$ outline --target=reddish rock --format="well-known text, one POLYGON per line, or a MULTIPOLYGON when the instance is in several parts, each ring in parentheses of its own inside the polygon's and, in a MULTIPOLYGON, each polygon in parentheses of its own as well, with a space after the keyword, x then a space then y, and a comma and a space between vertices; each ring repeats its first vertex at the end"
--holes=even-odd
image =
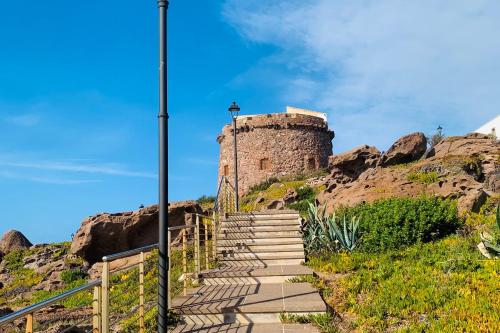
POLYGON ((422 157, 425 153, 427 149, 427 140, 424 134, 420 132, 416 132, 402 137, 396 141, 382 157, 382 165, 387 166, 412 162, 417 160, 422 157))
POLYGON ((365 145, 363 145, 346 152, 337 155, 329 156, 329 169, 332 175, 341 175, 348 178, 350 180, 354 180, 358 178, 360 174, 367 170, 369 168, 374 168, 380 159, 380 152, 376 147, 365 145))
POLYGON ((3 236, 0 240, 0 254, 6 254, 12 251, 16 250, 25 249, 31 247, 32 243, 20 232, 15 230, 11 230, 6 233, 3 236))
MULTIPOLYGON (((74 236, 70 252, 87 260, 91 264, 102 260, 103 256, 128 250, 158 242, 158 206, 155 205, 132 212, 126 212, 113 214, 105 213, 99 214, 88 218, 83 221, 81 226, 74 236)), ((187 201, 169 204, 169 226, 175 226, 193 223, 193 213, 203 213, 201 208, 195 201, 187 201)), ((178 232, 173 232, 173 238, 174 242, 178 232)))

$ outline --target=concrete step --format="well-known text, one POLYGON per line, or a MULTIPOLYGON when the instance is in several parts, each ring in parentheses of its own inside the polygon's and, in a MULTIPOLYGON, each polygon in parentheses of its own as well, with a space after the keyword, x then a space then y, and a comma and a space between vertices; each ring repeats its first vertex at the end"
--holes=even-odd
POLYGON ((218 233, 218 240, 225 239, 237 239, 258 238, 267 238, 265 239, 274 238, 297 237, 301 237, 301 233, 297 230, 289 231, 271 231, 237 232, 232 231, 227 233, 218 233))
POLYGON ((262 220, 254 221, 246 220, 244 221, 234 221, 226 222, 222 221, 220 225, 223 228, 244 227, 249 226, 296 226, 300 227, 300 224, 296 221, 298 220, 262 220))
POLYGON ((320 331, 312 325, 306 324, 232 324, 220 324, 216 325, 209 323, 204 325, 184 324, 180 324, 173 329, 172 333, 183 333, 187 332, 206 333, 319 333, 320 331))
POLYGON ((258 260, 279 259, 305 259, 304 251, 288 251, 286 252, 271 252, 255 253, 251 252, 241 253, 231 253, 224 256, 222 255, 218 256, 219 260, 223 261, 242 260, 254 259, 258 260))
POLYGON ((258 232, 276 232, 291 231, 300 232, 300 226, 296 225, 269 226, 253 226, 244 226, 230 227, 226 227, 222 226, 219 230, 219 234, 238 232, 249 232, 253 233, 258 232))
POLYGON ((279 237, 271 238, 264 237, 260 238, 252 238, 230 239, 218 239, 218 246, 242 246, 263 245, 273 245, 296 244, 303 244, 303 240, 302 237, 279 237))
POLYGON ((267 323, 280 323, 280 314, 284 312, 299 315, 322 313, 326 312, 326 306, 319 294, 309 283, 271 283, 269 284, 243 285, 227 285, 205 286, 189 290, 187 296, 179 296, 173 299, 173 309, 181 315, 187 324, 215 324, 248 323, 262 324, 267 323))
POLYGON ((274 244, 258 245, 244 245, 218 246, 218 253, 223 254, 221 253, 233 251, 237 253, 248 252, 260 253, 263 252, 272 252, 295 251, 303 251, 305 246, 300 242, 295 243, 272 245, 274 244))
POLYGON ((205 285, 238 284, 243 285, 265 283, 284 283, 295 277, 306 275, 312 275, 313 271, 309 268, 302 265, 279 265, 277 266, 271 266, 264 268, 240 267, 219 267, 219 268, 202 272, 201 276, 205 285))
POLYGON ((221 265, 228 267, 265 267, 277 265, 299 265, 304 264, 305 260, 301 258, 282 258, 278 259, 258 259, 226 260, 221 260, 221 265))

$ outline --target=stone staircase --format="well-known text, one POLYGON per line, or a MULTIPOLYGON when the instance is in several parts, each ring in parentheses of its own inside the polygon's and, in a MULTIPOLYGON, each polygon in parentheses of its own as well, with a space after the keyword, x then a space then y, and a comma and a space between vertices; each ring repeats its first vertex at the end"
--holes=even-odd
POLYGON ((300 231, 300 217, 296 211, 270 211, 262 213, 243 213, 229 214, 221 223, 218 238, 218 257, 220 264, 217 269, 202 272, 202 286, 189 290, 188 296, 178 296, 173 301, 173 308, 182 316, 184 323, 176 328, 174 332, 304 332, 319 332, 311 325, 290 324, 282 324, 279 317, 283 312, 300 315, 323 313, 328 309, 318 293, 309 283, 289 283, 289 279, 303 275, 312 275, 312 271, 301 264, 305 261, 303 242, 300 231))

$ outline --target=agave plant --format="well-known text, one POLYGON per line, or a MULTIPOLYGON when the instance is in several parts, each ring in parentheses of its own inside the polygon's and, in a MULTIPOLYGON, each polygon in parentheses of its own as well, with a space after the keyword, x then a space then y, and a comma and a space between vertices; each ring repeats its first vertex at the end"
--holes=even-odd
POLYGON ((347 222, 346 216, 343 217, 343 228, 341 231, 335 220, 335 215, 332 216, 331 223, 331 227, 335 233, 337 240, 339 241, 342 248, 350 252, 354 250, 358 242, 358 238, 357 234, 359 223, 360 222, 359 218, 353 217, 352 218, 350 223, 347 222))
MULTIPOLYGON (((479 250, 485 257, 490 258, 498 258, 500 255, 500 239, 495 240, 493 236, 483 231, 480 235, 481 241, 478 245, 479 250)), ((497 206, 496 217, 496 222, 500 232, 500 202, 497 206)))
POLYGON ((326 213, 326 205, 320 208, 315 204, 309 203, 308 216, 303 226, 303 230, 306 252, 315 252, 323 250, 332 251, 336 251, 342 249, 353 252, 359 240, 358 233, 359 219, 353 217, 349 224, 345 216, 343 218, 342 231, 337 222, 337 218, 335 213, 329 217, 326 213))

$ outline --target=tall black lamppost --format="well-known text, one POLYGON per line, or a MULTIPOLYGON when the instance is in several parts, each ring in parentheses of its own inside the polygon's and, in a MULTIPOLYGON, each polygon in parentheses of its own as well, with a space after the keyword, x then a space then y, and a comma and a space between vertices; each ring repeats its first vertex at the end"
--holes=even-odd
POLYGON ((235 202, 236 210, 238 213, 239 209, 239 204, 238 181, 238 170, 237 147, 237 130, 236 123, 238 114, 240 110, 240 107, 235 103, 237 102, 233 102, 231 106, 230 106, 228 110, 231 114, 232 119, 233 123, 233 127, 234 149, 234 178, 235 198, 235 202))
POLYGON ((165 0, 158 0, 159 20, 159 111, 158 119, 159 123, 159 231, 159 268, 158 291, 158 333, 167 333, 168 297, 168 238, 167 234, 168 230, 168 140, 168 122, 167 99, 167 12, 169 1, 165 0))

